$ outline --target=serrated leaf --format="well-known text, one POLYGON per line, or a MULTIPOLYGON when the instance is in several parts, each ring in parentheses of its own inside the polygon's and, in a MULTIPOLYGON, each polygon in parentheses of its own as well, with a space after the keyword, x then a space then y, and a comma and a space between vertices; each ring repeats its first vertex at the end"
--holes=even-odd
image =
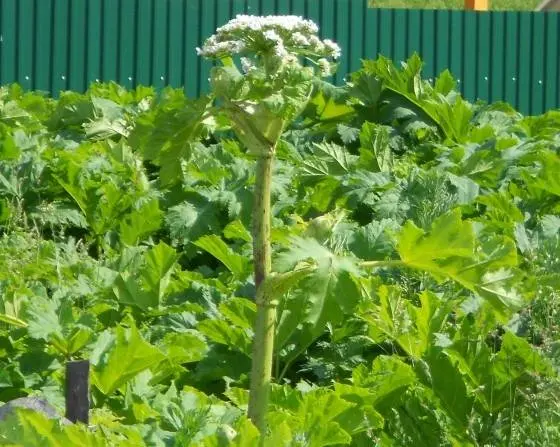
POLYGON ((560 217, 553 215, 546 215, 542 217, 540 224, 545 237, 550 238, 556 236, 560 231, 560 217))
POLYGON ((398 250, 404 265, 428 272, 440 281, 449 279, 457 282, 466 288, 479 294, 490 302, 499 315, 505 318, 507 314, 506 310, 518 309, 523 302, 523 298, 519 293, 516 286, 519 278, 511 268, 517 265, 517 251, 514 243, 506 237, 491 237, 476 247, 472 225, 462 221, 457 210, 441 216, 433 223, 430 233, 427 234, 409 221, 405 224, 398 238, 398 250))
POLYGON ((557 173, 560 172, 560 158, 556 153, 548 152, 543 154, 539 157, 542 167, 537 178, 535 178, 532 184, 537 187, 541 188, 554 195, 560 196, 560 178, 557 173))
POLYGON ((178 240, 181 244, 186 244, 208 233, 218 233, 221 225, 216 204, 200 196, 199 200, 194 200, 192 203, 187 201, 168 209, 165 219, 166 224, 172 239, 178 240))
POLYGON ((354 386, 368 389, 374 397, 374 401, 377 405, 381 405, 383 401, 389 399, 391 395, 398 393, 402 393, 404 388, 408 387, 417 381, 416 375, 411 367, 396 357, 381 355, 373 361, 371 370, 364 366, 360 366, 353 371, 352 377, 354 386))
POLYGON ((343 124, 337 124, 337 130, 339 135, 341 139, 344 144, 348 145, 352 143, 357 140, 360 133, 359 129, 348 126, 343 124))
POLYGON ((366 122, 362 127, 360 134, 360 141, 362 149, 370 151, 374 155, 376 163, 374 170, 382 172, 390 172, 393 166, 393 158, 390 144, 389 131, 388 127, 366 122))
POLYGON ((460 211, 457 210, 446 214, 435 220, 428 236, 410 221, 405 224, 399 237, 397 248, 402 260, 408 265, 429 269, 433 264, 435 260, 453 257, 473 257, 475 245, 472 225, 462 221, 460 211))

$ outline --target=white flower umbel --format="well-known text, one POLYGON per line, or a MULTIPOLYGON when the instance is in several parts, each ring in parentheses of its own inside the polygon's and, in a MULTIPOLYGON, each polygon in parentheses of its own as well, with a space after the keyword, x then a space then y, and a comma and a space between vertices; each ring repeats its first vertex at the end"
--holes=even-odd
POLYGON ((319 59, 338 59, 341 54, 340 48, 334 41, 327 39, 323 41, 317 36, 318 28, 315 23, 297 16, 259 16, 239 15, 225 25, 217 29, 216 33, 205 41, 202 48, 197 48, 198 54, 206 58, 217 59, 239 55, 245 57, 245 61, 242 66, 244 72, 249 73, 247 59, 252 54, 255 59, 251 64, 257 66, 260 62, 266 65, 269 75, 281 70, 284 65, 293 65, 294 58, 307 58, 313 61, 319 69, 318 74, 325 77, 327 72, 325 63, 318 64, 319 59))

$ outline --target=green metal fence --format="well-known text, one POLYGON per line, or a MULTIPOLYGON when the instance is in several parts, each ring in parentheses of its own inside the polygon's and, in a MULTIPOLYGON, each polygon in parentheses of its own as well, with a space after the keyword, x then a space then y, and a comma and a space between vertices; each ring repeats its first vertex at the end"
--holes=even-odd
POLYGON ((210 64, 196 56, 195 48, 221 24, 239 13, 260 14, 291 13, 311 18, 320 25, 322 35, 335 39, 343 48, 343 57, 335 82, 342 83, 346 73, 358 69, 362 58, 374 58, 380 53, 399 62, 416 50, 425 61, 425 75, 430 78, 448 67, 458 80, 464 94, 468 99, 504 100, 518 107, 522 112, 534 114, 560 106, 560 14, 524 12, 479 12, 434 10, 389 10, 367 9, 367 0, 0 0, 0 83, 19 82, 26 88, 46 90, 55 94, 64 89, 83 90, 94 80, 114 80, 129 87, 139 84, 185 86, 188 95, 195 95, 206 87, 210 64))

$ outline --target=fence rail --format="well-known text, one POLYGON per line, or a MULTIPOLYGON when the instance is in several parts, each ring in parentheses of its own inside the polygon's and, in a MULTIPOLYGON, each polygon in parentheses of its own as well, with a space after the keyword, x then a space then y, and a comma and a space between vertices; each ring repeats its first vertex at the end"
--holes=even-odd
POLYGON ((361 58, 375 58, 379 53, 398 61, 417 51, 425 62, 425 76, 430 78, 448 67, 459 81, 462 92, 469 100, 507 101, 525 113, 535 114, 560 106, 560 14, 552 12, 495 12, 367 9, 367 0, 0 0, 0 83, 20 82, 25 88, 46 90, 54 94, 67 89, 82 91, 94 80, 114 80, 130 88, 138 84, 184 86, 188 95, 194 96, 205 89, 210 63, 196 56, 195 48, 219 26, 238 13, 261 14, 296 14, 311 18, 320 25, 322 35, 336 40, 343 48, 343 56, 335 82, 341 83, 347 73, 359 68, 361 58))

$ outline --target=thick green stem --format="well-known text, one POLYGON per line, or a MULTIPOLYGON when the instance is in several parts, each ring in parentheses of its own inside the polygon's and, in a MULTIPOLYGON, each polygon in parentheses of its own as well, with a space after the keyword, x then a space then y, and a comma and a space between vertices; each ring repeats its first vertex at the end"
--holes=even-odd
POLYGON ((263 282, 271 271, 271 253, 270 232, 271 222, 270 195, 272 172, 273 150, 269 154, 259 157, 257 164, 255 192, 253 213, 253 250, 257 313, 253 345, 250 395, 248 413, 249 417, 262 434, 262 440, 266 434, 266 417, 273 359, 273 348, 276 318, 276 304, 267 293, 263 282))

